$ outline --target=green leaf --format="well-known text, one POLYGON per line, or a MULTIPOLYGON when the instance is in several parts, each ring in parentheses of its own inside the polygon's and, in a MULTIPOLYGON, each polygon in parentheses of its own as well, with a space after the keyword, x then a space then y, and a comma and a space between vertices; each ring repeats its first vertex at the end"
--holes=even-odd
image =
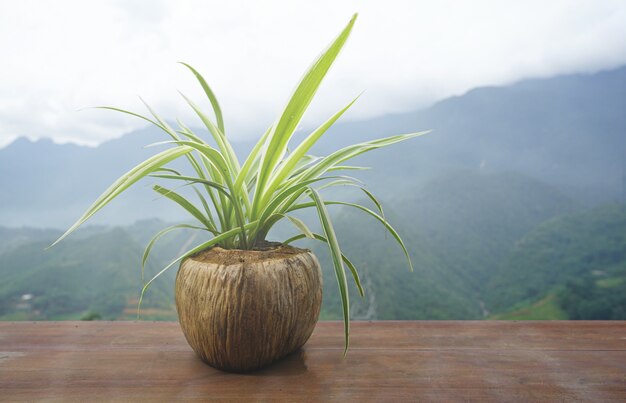
POLYGON ((361 284, 360 278, 356 269, 356 268, 350 260, 342 254, 342 258, 344 262, 349 269, 352 275, 360 295, 362 297, 364 296, 364 292, 363 288, 361 284))
POLYGON ((183 175, 179 172, 173 169, 162 167, 161 168, 155 169, 154 172, 165 172, 170 173, 174 175, 180 176, 183 175))
MULTIPOLYGON (((214 233, 218 230, 214 220, 212 213, 205 198, 198 190, 194 185, 192 188, 201 202, 204 208, 206 215, 210 222, 212 226, 209 230, 214 233)), ((157 172, 164 172, 174 174, 172 175, 164 175, 152 174, 148 176, 152 177, 164 177, 170 179, 176 177, 176 178, 184 176, 181 173, 173 169, 167 168, 161 168, 154 171, 157 172)), ((211 197, 214 196, 211 194, 211 190, 208 186, 207 189, 211 197)), ((189 154, 186 156, 189 157, 189 154)))
MULTIPOLYGON (((157 126, 164 131, 175 141, 181 140, 177 133, 180 133, 193 141, 206 144, 201 138, 197 136, 189 129, 178 120, 179 125, 183 128, 183 132, 177 132, 167 125, 167 123, 159 117, 153 109, 140 97, 140 99, 158 122, 158 124, 148 119, 144 118, 157 126)), ((201 178, 206 179, 206 176, 201 166, 191 152, 185 156, 192 167, 201 178)), ((216 208, 218 218, 223 227, 225 221, 220 208, 220 203, 216 200, 212 190, 210 187, 206 187, 207 192, 216 208)), ((216 176, 211 166, 206 166, 210 176, 214 177, 216 176)), ((207 214, 214 227, 216 227, 214 221, 208 209, 207 210, 207 214)), ((154 143, 153 145, 163 144, 168 142, 154 143)), ((138 116, 143 118, 141 115, 136 115, 138 116)), ((151 147, 149 145, 145 147, 151 147)))
POLYGON ((102 194, 98 198, 76 222, 62 235, 52 244, 48 248, 52 247, 61 241, 122 192, 142 178, 175 159, 192 151, 192 147, 180 146, 164 151, 146 160, 135 167, 119 178, 102 194))
POLYGON ((343 262, 342 255, 334 229, 324 203, 318 193, 314 188, 309 188, 311 197, 316 205, 321 224, 329 247, 341 296, 343 310, 345 342, 344 357, 349 347, 349 299, 347 283, 343 262))
POLYGON ((210 209, 206 199, 205 198, 196 187, 192 185, 192 188, 203 206, 206 216, 210 222, 211 226, 211 227, 207 229, 213 233, 213 234, 217 234, 217 228, 210 209))
MULTIPOLYGON (((382 205, 374 195, 368 190, 364 187, 360 186, 359 188, 367 195, 377 208, 380 213, 380 215, 385 223, 387 222, 385 217, 384 212, 382 205)), ((412 269, 412 264, 411 267, 412 269)))
POLYGON ((245 219, 242 207, 238 201, 243 197, 247 197, 247 195, 238 195, 234 188, 233 182, 233 178, 237 176, 237 173, 231 170, 229 165, 219 151, 205 144, 201 144, 193 141, 174 141, 174 143, 191 147, 195 149, 211 164, 212 164, 221 175, 230 191, 233 202, 226 206, 222 201, 225 212, 224 216, 225 220, 225 224, 222 229, 230 228, 229 221, 229 217, 232 209, 234 213, 237 224, 241 230, 241 239, 243 248, 247 250, 247 245, 248 241, 244 229, 245 219))
POLYGON ((140 114, 122 109, 113 107, 105 106, 99 106, 94 108, 98 109, 102 109, 115 111, 130 115, 136 117, 137 117, 150 123, 162 129, 162 131, 166 129, 163 127, 158 123, 140 114))
POLYGON ((181 93, 181 95, 196 113, 207 128, 216 142, 226 162, 228 163, 230 171, 231 171, 235 177, 240 168, 238 160, 231 146, 226 137, 210 120, 201 110, 196 104, 183 94, 181 93))
POLYGON ((369 170, 372 168, 370 167, 352 166, 348 166, 336 165, 328 169, 328 172, 334 171, 349 170, 354 170, 358 171, 369 170))
POLYGON ((183 62, 178 62, 188 68, 194 75, 202 87, 210 102, 214 111, 216 118, 217 126, 222 133, 225 133, 224 124, 222 113, 219 103, 216 97, 211 89, 201 74, 196 71, 193 67, 188 64, 183 62))
POLYGON ((154 185, 153 190, 178 204, 199 221, 207 228, 213 228, 208 218, 190 202, 182 196, 172 190, 163 187, 158 185, 154 185))
POLYGON ((156 113, 145 100, 141 97, 139 97, 140 100, 156 120, 159 123, 154 125, 160 128, 173 138, 173 139, 178 140, 179 138, 174 129, 173 129, 161 118, 156 113))
POLYGON ((323 189, 331 187, 340 186, 351 186, 361 188, 361 185, 358 183, 362 183, 357 179, 352 177, 347 176, 343 176, 341 177, 346 179, 341 179, 329 182, 317 187, 318 192, 323 189))
POLYGON ((228 193, 228 189, 222 185, 218 183, 211 181, 199 178, 192 177, 181 175, 154 174, 151 174, 150 177, 164 179, 179 180, 191 183, 200 183, 211 187, 215 189, 224 194, 224 195, 232 200, 232 196, 228 193))
POLYGON ((170 226, 158 232, 149 242, 146 248, 142 257, 141 272, 141 278, 143 283, 144 277, 144 272, 145 264, 148 258, 152 248, 158 239, 159 239, 166 234, 174 230, 179 229, 187 229, 206 230, 206 228, 184 224, 179 224, 177 225, 170 226))
POLYGON ((245 162, 240 171, 235 181, 235 187, 239 189, 243 184, 251 182, 252 178, 257 176, 257 169, 260 162, 261 155, 260 154, 266 144, 267 139, 272 132, 272 127, 270 127, 259 140, 255 145, 245 162))
POLYGON ((302 141, 283 163, 272 178, 269 187, 270 189, 278 187, 292 172, 300 160, 304 158, 306 154, 311 148, 332 125, 354 104, 359 97, 358 96, 345 107, 336 113, 321 126, 310 134, 306 139, 302 141))
MULTIPOLYGON (((408 263, 410 271, 413 272, 414 271, 411 259, 407 249, 404 243, 395 229, 383 218, 377 214, 373 211, 363 206, 354 203, 338 201, 325 201, 324 204, 327 205, 343 205, 356 208, 367 213, 376 219, 384 225, 386 229, 390 232, 396 241, 402 249, 404 253, 408 263)), ((291 212, 296 210, 308 208, 312 207, 316 207, 316 203, 303 203, 294 205, 285 212, 291 212)))
POLYGON ((316 92, 321 82, 330 68, 346 41, 357 17, 356 13, 341 33, 319 57, 305 74, 278 120, 269 138, 269 144, 263 155, 261 167, 258 172, 257 189, 253 203, 253 211, 256 212, 264 194, 267 182, 274 169, 282 159, 289 141, 316 92))
MULTIPOLYGON (((296 183, 288 187, 284 188, 281 192, 274 196, 261 213, 260 218, 262 223, 271 215, 279 211, 279 207, 293 194, 308 189, 308 186, 316 182, 332 179, 341 179, 348 180, 351 179, 343 176, 328 176, 326 177, 322 177, 311 179, 296 183)), ((289 207, 289 205, 285 205, 285 209, 289 207)))
POLYGON ((223 180, 231 192, 231 194, 234 193, 232 181, 233 173, 230 169, 228 164, 221 153, 217 150, 206 144, 193 141, 169 141, 159 143, 161 144, 167 144, 172 143, 180 145, 184 145, 193 148, 200 153, 204 161, 208 162, 207 168, 211 169, 211 175, 219 184, 219 180, 223 180))
MULTIPOLYGON (((362 298, 364 295, 364 290, 361 283, 357 270, 353 263, 342 253, 342 259, 346 265, 349 269, 352 275, 360 295, 362 298)), ((292 237, 282 243, 287 245, 297 240, 302 239, 306 237, 310 238, 311 237, 304 234, 299 234, 292 237)), ((323 236, 313 232, 313 238, 328 244, 328 240, 323 236)))
POLYGON ((335 166, 343 162, 369 151, 394 144, 403 141, 429 133, 431 131, 423 131, 421 132, 398 135, 388 137, 376 140, 361 143, 345 147, 323 158, 318 162, 300 175, 300 177, 291 180, 307 179, 322 175, 335 166))
MULTIPOLYGON (((345 147, 323 158, 298 175, 290 179, 284 186, 289 186, 292 184, 301 182, 313 178, 319 177, 334 167, 343 162, 371 150, 390 145, 429 133, 429 131, 392 136, 385 138, 376 140, 353 145, 345 147)), ((286 205, 290 205, 296 202, 302 194, 302 192, 293 195, 290 200, 285 202, 286 205)))
POLYGON ((283 216, 290 220, 306 237, 313 239, 315 239, 315 237, 311 230, 309 229, 303 221, 293 216, 281 214, 281 216, 283 216))

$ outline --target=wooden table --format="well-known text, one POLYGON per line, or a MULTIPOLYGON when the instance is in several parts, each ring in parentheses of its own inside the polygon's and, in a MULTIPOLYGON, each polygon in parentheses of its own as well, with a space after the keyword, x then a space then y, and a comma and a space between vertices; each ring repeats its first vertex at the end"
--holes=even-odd
POLYGON ((269 368, 246 375, 219 372, 203 364, 188 347, 177 323, 129 322, 0 322, 0 400, 98 401, 250 400, 273 401, 408 401, 626 401, 626 322, 569 322, 408 321, 404 322, 352 322, 352 346, 346 358, 342 358, 342 324, 337 322, 319 323, 312 337, 303 349, 269 368))

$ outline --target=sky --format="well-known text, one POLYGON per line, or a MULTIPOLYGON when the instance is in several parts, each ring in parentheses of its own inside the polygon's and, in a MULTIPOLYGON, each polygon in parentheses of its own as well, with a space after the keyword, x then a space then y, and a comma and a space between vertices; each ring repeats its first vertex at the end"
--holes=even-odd
POLYGON ((358 120, 423 108, 448 96, 459 95, 473 88, 488 85, 505 85, 521 79, 575 73, 592 73, 626 64, 626 1, 573 0, 527 1, 326 1, 147 1, 131 0, 73 1, 57 0, 53 2, 0 0, 0 148, 20 136, 52 139, 58 143, 70 142, 92 146, 145 126, 143 121, 117 113, 89 108, 105 104, 145 114, 139 95, 167 120, 182 119, 188 126, 199 127, 200 123, 178 93, 178 89, 209 110, 209 105, 192 75, 176 62, 188 62, 203 74, 219 98, 225 117, 227 135, 234 140, 256 138, 277 118, 301 76, 317 56, 345 26, 354 12, 360 12, 353 33, 320 89, 301 125, 304 129, 318 125, 363 91, 363 95, 342 120, 358 120))

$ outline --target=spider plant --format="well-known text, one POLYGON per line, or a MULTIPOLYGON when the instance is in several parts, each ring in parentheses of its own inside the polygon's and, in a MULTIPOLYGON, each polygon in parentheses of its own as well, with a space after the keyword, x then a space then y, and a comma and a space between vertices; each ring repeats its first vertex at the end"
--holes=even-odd
POLYGON ((191 187, 200 201, 197 205, 168 186, 154 185, 154 191, 182 207, 198 222, 194 225, 182 224, 170 226, 157 233, 148 244, 142 259, 142 269, 155 242, 168 232, 182 228, 206 232, 206 240, 186 252, 170 263, 144 284, 139 304, 149 286, 162 274, 183 259, 216 245, 229 249, 252 249, 264 242, 271 228, 282 220, 287 220, 294 225, 299 234, 284 241, 287 244, 306 237, 326 243, 329 248, 341 296, 345 334, 345 353, 349 340, 349 297, 345 265, 348 269, 361 295, 363 291, 355 265, 342 253, 328 210, 327 205, 339 205, 358 209, 380 222, 395 239, 406 256, 409 267, 413 270, 408 252, 399 235, 384 217, 380 202, 357 179, 339 173, 359 168, 343 164, 360 154, 422 135, 426 132, 397 135, 344 147, 324 157, 315 157, 307 153, 321 137, 353 104, 358 96, 325 121, 298 144, 289 144, 292 137, 320 84, 348 38, 357 17, 356 13, 348 24, 330 45, 313 63, 301 80, 277 120, 261 137, 243 162, 238 159, 227 137, 221 108, 215 95, 201 74, 188 64, 182 63, 196 78, 211 104, 214 116, 209 116, 181 92, 183 98, 198 116, 213 141, 208 143, 204 137, 179 121, 175 129, 144 102, 151 117, 113 107, 100 107, 131 115, 144 120, 157 127, 169 136, 169 140, 156 144, 167 148, 139 164, 115 181, 53 245, 61 241, 121 193, 144 177, 149 177, 191 187), (373 203, 375 210, 359 204, 322 198, 319 190, 342 185, 358 186, 373 203), (293 212, 305 209, 316 209, 323 233, 314 233, 302 220, 295 217, 293 212), (165 166, 182 156, 186 159, 194 173, 190 176, 165 166))

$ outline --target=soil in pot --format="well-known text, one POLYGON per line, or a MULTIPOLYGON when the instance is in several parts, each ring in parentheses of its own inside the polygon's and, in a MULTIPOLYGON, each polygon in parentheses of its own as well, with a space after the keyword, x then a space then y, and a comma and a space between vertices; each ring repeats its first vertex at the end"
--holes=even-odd
POLYGON ((225 371, 244 372, 261 368, 297 350, 305 344, 314 329, 320 312, 322 297, 322 276, 318 260, 310 251, 277 244, 266 244, 254 250, 231 250, 215 247, 186 259, 181 263, 176 280, 176 302, 180 325, 189 344, 200 358, 211 366, 225 371))

